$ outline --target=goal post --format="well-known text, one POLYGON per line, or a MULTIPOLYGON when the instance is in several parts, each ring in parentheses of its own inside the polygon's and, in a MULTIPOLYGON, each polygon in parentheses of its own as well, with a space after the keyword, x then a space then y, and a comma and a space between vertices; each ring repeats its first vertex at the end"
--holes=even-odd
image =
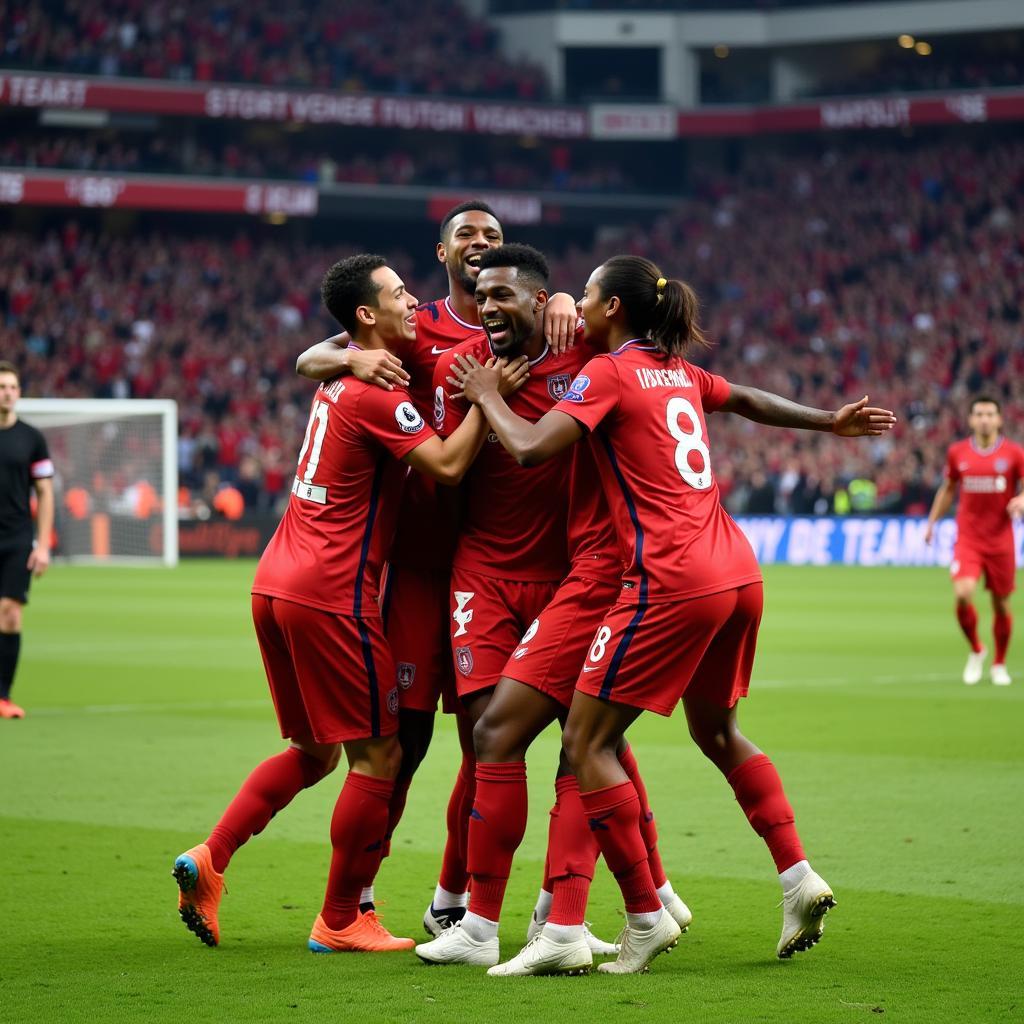
POLYGON ((177 403, 169 399, 23 399, 16 406, 17 416, 43 432, 54 464, 55 522, 60 556, 100 564, 176 565, 178 560, 178 528, 177 403))

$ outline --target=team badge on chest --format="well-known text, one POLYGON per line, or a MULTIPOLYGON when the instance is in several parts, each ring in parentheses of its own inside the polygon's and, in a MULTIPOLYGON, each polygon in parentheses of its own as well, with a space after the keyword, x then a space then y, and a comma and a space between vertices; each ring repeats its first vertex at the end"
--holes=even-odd
POLYGON ((571 382, 571 376, 568 374, 555 374, 547 377, 547 389, 550 396, 554 401, 558 401, 562 399, 569 390, 571 382))

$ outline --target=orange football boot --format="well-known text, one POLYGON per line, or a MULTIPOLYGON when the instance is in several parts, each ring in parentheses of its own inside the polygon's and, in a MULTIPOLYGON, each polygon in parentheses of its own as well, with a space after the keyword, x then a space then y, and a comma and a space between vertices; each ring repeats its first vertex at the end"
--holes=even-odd
POLYGON ((23 709, 8 699, 0 699, 0 719, 22 719, 26 716, 23 709))
POLYGON ((176 857, 172 874, 179 887, 179 914, 186 927, 208 946, 217 946, 220 937, 217 913, 224 885, 224 876, 214 870, 210 851, 205 842, 176 857))
POLYGON ((316 953, 351 952, 386 952, 412 950, 415 945, 414 939, 394 937, 381 923, 375 912, 371 910, 358 916, 352 923, 342 930, 333 930, 328 928, 320 915, 316 919, 308 943, 310 950, 316 953))

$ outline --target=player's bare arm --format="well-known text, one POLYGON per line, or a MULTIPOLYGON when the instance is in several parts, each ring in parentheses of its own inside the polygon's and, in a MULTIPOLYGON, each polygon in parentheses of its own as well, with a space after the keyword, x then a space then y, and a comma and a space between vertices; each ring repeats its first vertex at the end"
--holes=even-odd
POLYGON ((1019 520, 1024 517, 1024 490, 1009 500, 1007 507, 1007 513, 1013 520, 1019 520))
POLYGON ((730 396, 721 407, 722 411, 733 412, 759 423, 774 426, 823 431, 846 437, 879 436, 892 429, 896 422, 895 414, 890 410, 868 406, 868 395, 856 402, 845 405, 835 412, 804 406, 777 395, 747 386, 731 385, 730 396))
POLYGON ((41 577, 49 567, 54 517, 54 502, 53 483, 51 478, 43 478, 34 481, 33 485, 37 496, 37 541, 27 561, 27 568, 32 571, 35 577, 41 577))
POLYGON ((499 389, 500 380, 493 368, 481 364, 471 354, 467 357, 457 354, 452 369, 455 377, 447 379, 458 392, 476 407, 482 410, 502 445, 522 466, 533 466, 543 463, 579 440, 584 434, 582 427, 569 415, 552 410, 535 423, 518 416, 508 407, 499 389))
POLYGON ((296 360, 296 373, 311 380, 322 381, 343 375, 351 375, 362 381, 376 385, 390 391, 397 386, 407 386, 410 381, 409 375, 402 367, 401 360, 386 349, 362 350, 348 347, 351 339, 346 331, 309 347, 296 360))
MULTIPOLYGON (((407 455, 404 460, 416 469, 446 486, 458 486, 483 444, 488 432, 487 420, 479 408, 474 407, 455 431, 446 439, 432 437, 407 455)), ((523 356, 510 363, 505 360, 488 360, 486 367, 476 364, 492 374, 496 396, 503 401, 501 396, 511 394, 523 385, 528 376, 528 360, 523 356)))
POLYGON ((925 536, 925 542, 930 544, 934 538, 934 528, 937 521, 947 515, 954 501, 956 485, 953 481, 946 479, 940 486, 935 496, 929 513, 925 536))
POLYGON ((544 332, 547 343, 556 355, 563 353, 573 344, 578 320, 577 302, 567 293, 557 292, 550 297, 544 312, 544 332))

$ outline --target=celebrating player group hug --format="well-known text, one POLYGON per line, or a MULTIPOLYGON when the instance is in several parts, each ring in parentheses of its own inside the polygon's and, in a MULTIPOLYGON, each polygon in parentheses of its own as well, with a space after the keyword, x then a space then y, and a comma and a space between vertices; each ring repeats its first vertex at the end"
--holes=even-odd
POLYGON ((691 738, 722 773, 775 863, 783 893, 782 959, 819 941, 834 892, 808 863, 780 777, 770 759, 739 731, 736 707, 749 688, 763 597, 760 570, 746 538, 721 506, 707 426, 710 413, 737 413, 762 424, 864 437, 889 431, 896 417, 862 399, 833 412, 809 408, 707 372, 687 360, 704 344, 692 289, 639 255, 615 256, 593 270, 578 305, 566 294, 549 295, 547 262, 530 246, 503 243, 501 226, 486 203, 464 203, 445 217, 437 250, 449 277, 449 297, 419 305, 384 257, 359 254, 330 267, 321 286, 325 305, 347 332, 302 354, 298 371, 319 380, 287 510, 257 569, 252 592, 253 619, 278 720, 289 747, 255 767, 206 840, 175 860, 181 918, 204 943, 217 945, 224 874, 234 853, 296 796, 334 771, 343 749, 349 768, 329 826, 333 853, 324 900, 307 941, 315 952, 412 950, 415 942, 388 933, 374 910, 373 881, 399 824, 413 774, 427 751, 439 698, 457 720, 463 755, 448 807, 447 832, 437 888, 423 922, 432 939, 414 948, 426 964, 476 964, 496 976, 587 973, 600 955, 599 971, 641 973, 689 927, 693 916, 664 873, 651 806, 626 730, 646 710, 669 717, 681 701, 691 738), (561 759, 550 766, 555 791, 544 878, 524 949, 500 964, 498 932, 505 887, 527 824, 526 753, 534 738, 555 720, 563 730, 561 759), (615 944, 600 940, 583 922, 599 856, 621 888, 626 924, 615 944))

